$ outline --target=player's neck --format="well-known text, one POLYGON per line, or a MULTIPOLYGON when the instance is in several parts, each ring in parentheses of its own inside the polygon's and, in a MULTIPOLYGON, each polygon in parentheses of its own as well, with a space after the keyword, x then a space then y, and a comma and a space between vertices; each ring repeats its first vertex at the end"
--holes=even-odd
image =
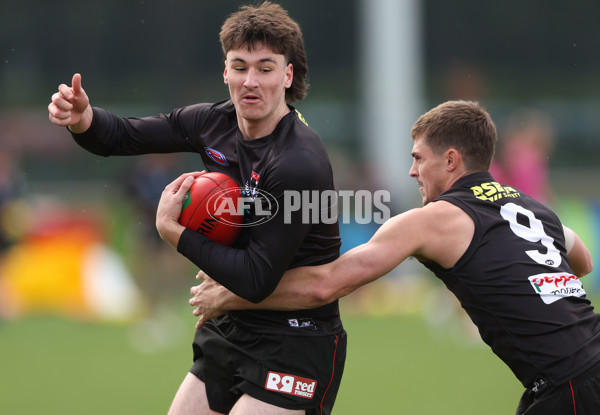
POLYGON ((275 129, 283 117, 291 111, 287 105, 285 105, 262 119, 249 119, 243 118, 238 115, 238 124, 244 140, 252 140, 264 137, 272 133, 275 129))

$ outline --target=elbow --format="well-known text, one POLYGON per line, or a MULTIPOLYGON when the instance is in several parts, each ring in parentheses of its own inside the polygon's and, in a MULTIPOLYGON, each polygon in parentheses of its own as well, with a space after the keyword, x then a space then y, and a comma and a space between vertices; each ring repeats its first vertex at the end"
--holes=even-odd
POLYGON ((586 256, 585 260, 579 261, 575 264, 570 265, 573 271, 573 273, 578 277, 582 277, 589 274, 593 271, 593 262, 591 256, 586 256))
POLYGON ((275 289, 269 290, 258 290, 258 289, 251 292, 246 293, 248 294, 241 295, 239 296, 250 302, 257 304, 261 302, 267 298, 274 290, 275 289))
MULTIPOLYGON (((276 288, 276 284, 267 284, 263 281, 257 279, 257 283, 251 287, 247 287, 247 291, 244 293, 236 294, 248 301, 257 304, 261 302, 271 295, 276 288)), ((269 280, 274 280, 273 278, 269 280)))
POLYGON ((583 276, 589 274, 593 271, 594 267, 593 266, 593 262, 590 255, 584 266, 579 272, 580 272, 580 275, 578 276, 583 276))
POLYGON ((320 306, 328 304, 334 301, 338 298, 335 294, 334 290, 330 287, 326 285, 317 285, 312 288, 309 297, 314 306, 320 306))
POLYGON ((576 235, 574 244, 570 251, 566 254, 573 271, 576 276, 581 277, 587 275, 593 271, 593 262, 591 254, 589 250, 581 240, 576 235))
POLYGON ((260 303, 269 296, 267 295, 253 295, 249 296, 244 296, 243 298, 248 301, 254 304, 256 304, 260 303))
POLYGON ((584 257, 585 258, 581 261, 582 263, 579 268, 579 272, 578 276, 583 276, 589 274, 593 271, 594 267, 592 257, 590 251, 586 249, 584 257))
POLYGON ((350 293, 353 290, 347 286, 338 284, 340 280, 331 277, 332 274, 325 268, 318 267, 314 269, 320 269, 320 272, 316 273, 315 278, 311 284, 307 284, 307 289, 311 290, 309 297, 313 304, 313 306, 321 306, 332 302, 350 293))

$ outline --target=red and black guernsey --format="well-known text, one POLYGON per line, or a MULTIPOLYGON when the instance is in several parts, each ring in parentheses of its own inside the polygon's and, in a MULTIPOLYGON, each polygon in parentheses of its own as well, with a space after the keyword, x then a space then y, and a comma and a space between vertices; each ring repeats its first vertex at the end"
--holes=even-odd
POLYGON ((562 224, 550 209, 514 188, 498 184, 489 173, 472 173, 458 180, 453 187, 434 200, 450 202, 465 211, 475 222, 475 232, 470 246, 453 268, 445 269, 434 263, 424 264, 436 274, 456 296, 479 330, 481 337, 510 368, 526 388, 539 375, 556 384, 561 384, 581 373, 600 360, 600 315, 595 313, 578 278, 574 276, 567 259, 562 224))
MULTIPOLYGON (((335 191, 331 165, 322 141, 293 107, 269 136, 253 140, 243 141, 237 122, 235 108, 228 99, 212 104, 198 104, 174 110, 170 114, 141 118, 122 118, 100 108, 94 108, 93 121, 89 130, 82 134, 73 134, 76 142, 90 152, 103 156, 157 153, 192 152, 200 154, 206 170, 225 173, 231 177, 243 188, 246 195, 268 194, 277 200, 279 208, 272 218, 256 226, 245 227, 233 247, 225 247, 211 241, 199 233, 185 229, 177 250, 217 281, 239 296, 257 303, 267 297, 276 287, 285 271, 295 267, 327 263, 338 258, 341 243, 337 221, 321 220, 315 223, 303 223, 301 209, 288 212, 284 208, 284 191, 335 191)), ((232 318, 240 324, 256 332, 308 335, 321 335, 339 333, 342 328, 337 301, 319 308, 292 312, 272 311, 242 311, 230 312, 232 318)), ((249 211, 245 220, 251 222, 258 221, 249 211)))

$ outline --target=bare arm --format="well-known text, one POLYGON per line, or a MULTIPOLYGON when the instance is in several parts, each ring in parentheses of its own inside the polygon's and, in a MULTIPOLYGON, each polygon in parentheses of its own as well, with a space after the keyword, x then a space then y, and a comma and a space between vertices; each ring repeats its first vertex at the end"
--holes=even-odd
POLYGON ((589 250, 577 234, 569 228, 563 225, 567 251, 567 256, 572 269, 576 276, 581 277, 590 273, 593 269, 593 262, 589 250))
POLYGON ((93 116, 93 111, 90 105, 88 97, 81 85, 81 74, 75 74, 72 79, 72 87, 62 84, 58 88, 58 92, 52 95, 51 102, 48 106, 49 116, 50 121, 55 124, 61 126, 67 126, 72 133, 82 133, 88 130, 91 125, 93 116))
POLYGON ((361 261, 361 256, 368 258, 368 251, 376 245, 371 241, 367 244, 354 248, 353 258, 349 258, 350 251, 335 262, 319 266, 310 266, 295 268, 286 272, 273 293, 259 303, 253 303, 236 295, 201 271, 196 278, 200 280, 201 284, 191 288, 190 292, 194 296, 190 299, 189 304, 196 307, 193 314, 201 317, 196 328, 201 327, 205 322, 221 314, 226 310, 270 309, 275 310, 293 310, 315 308, 331 302, 350 293, 360 286, 369 282, 386 273, 376 274, 376 269, 372 269, 367 272, 352 274, 339 274, 337 261, 342 261, 340 269, 345 269, 345 262, 361 261), (359 254, 362 250, 366 254, 359 254))
POLYGON ((346 253, 335 261, 325 265, 302 267, 287 271, 273 293, 259 304, 250 303, 235 295, 200 271, 197 278, 204 283, 191 289, 192 297, 189 302, 191 306, 195 306, 194 315, 201 317, 197 325, 198 329, 208 320, 221 314, 224 310, 259 309, 289 310, 313 308, 326 304, 349 294, 358 288, 386 274, 408 257, 414 255, 435 259, 437 253, 429 251, 426 246, 431 245, 432 230, 439 232, 441 227, 436 221, 448 222, 448 218, 431 208, 422 208, 406 212, 391 219, 381 226, 368 243, 359 246, 346 253))

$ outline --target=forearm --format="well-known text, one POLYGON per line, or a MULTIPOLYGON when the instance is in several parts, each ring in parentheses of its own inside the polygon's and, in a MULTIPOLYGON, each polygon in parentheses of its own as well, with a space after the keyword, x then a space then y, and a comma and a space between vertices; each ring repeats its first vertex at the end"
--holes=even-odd
POLYGON ((252 303, 236 295, 201 271, 198 277, 203 283, 191 289, 193 297, 190 301, 190 305, 198 307, 194 314, 198 316, 204 315, 201 322, 214 317, 227 310, 247 310, 252 309, 275 310, 295 310, 316 308, 329 303, 352 292, 359 287, 375 279, 380 276, 373 265, 365 247, 357 247, 338 260, 324 265, 299 267, 286 271, 273 293, 259 303, 252 303))
MULTIPOLYGON (((262 302, 255 304, 253 308, 260 309, 291 310, 316 308, 334 301, 351 293, 361 286, 376 279, 383 274, 378 272, 376 267, 372 264, 366 246, 359 246, 347 253, 339 259, 325 265, 299 267, 287 271, 282 278, 274 292, 262 302)), ((229 305, 242 306, 239 302, 233 301, 229 305)))
MULTIPOLYGON (((268 298, 257 304, 248 301, 236 295, 201 271, 196 278, 203 283, 190 289, 192 297, 189 301, 190 305, 197 308, 192 313, 200 318, 196 326, 199 330, 205 322, 217 317, 225 311, 261 309, 266 310, 296 310, 316 307, 327 303, 312 290, 302 288, 308 286, 307 278, 318 274, 317 269, 323 267, 305 267, 305 273, 300 269, 293 273, 288 272, 275 291, 268 298)), ((311 287, 317 287, 317 284, 310 284, 311 287)))
POLYGON ((98 107, 90 107, 90 124, 85 131, 76 131, 72 129, 73 137, 76 143, 91 153, 102 156, 126 156, 159 153, 197 152, 190 144, 188 135, 193 137, 196 131, 181 130, 181 111, 176 110, 169 114, 162 114, 142 118, 132 117, 124 118, 98 107))
POLYGON ((282 289, 277 289, 268 297, 259 303, 254 303, 237 296, 226 288, 221 286, 217 303, 214 307, 222 310, 293 310, 315 308, 322 305, 316 298, 307 293, 304 295, 298 295, 295 293, 291 295, 286 293, 285 283, 282 289))
POLYGON ((257 304, 258 308, 277 310, 288 310, 309 309, 316 308, 334 301, 338 297, 333 297, 326 291, 327 287, 326 281, 328 276, 328 271, 330 264, 318 266, 310 266, 295 268, 286 272, 274 292, 259 304, 257 304))
POLYGON ((211 279, 198 286, 198 292, 191 291, 200 300, 200 292, 205 291, 202 302, 209 298, 215 302, 209 306, 214 309, 225 310, 248 310, 252 309, 275 310, 294 310, 315 308, 336 300, 323 294, 321 279, 325 272, 322 266, 302 267, 290 270, 285 273, 277 287, 268 297, 257 304, 244 299, 211 279), (210 290, 210 296, 206 295, 210 290))

